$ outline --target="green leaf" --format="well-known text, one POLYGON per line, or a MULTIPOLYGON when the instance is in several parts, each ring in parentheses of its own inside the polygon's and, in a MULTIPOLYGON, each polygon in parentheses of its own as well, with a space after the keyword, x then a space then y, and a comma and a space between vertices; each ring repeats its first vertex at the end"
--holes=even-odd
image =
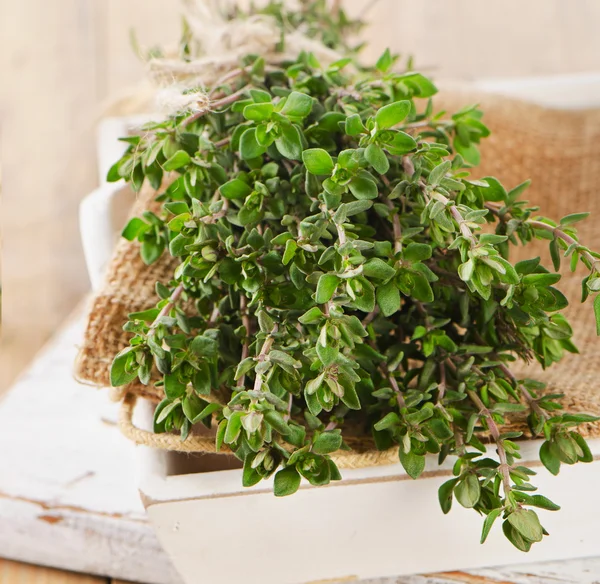
POLYGON ((121 164, 120 160, 113 164, 107 173, 106 179, 108 183, 117 182, 123 178, 120 173, 119 170, 121 164))
POLYGON ((168 399, 172 400, 176 399, 180 397, 185 393, 186 389, 186 384, 181 382, 176 372, 171 374, 165 375, 164 380, 164 388, 165 394, 168 399))
POLYGON ((365 158, 379 174, 386 174, 390 168, 390 164, 386 154, 381 147, 376 144, 372 143, 365 149, 365 158))
POLYGON ((242 484, 245 487, 249 487, 253 486, 257 484, 262 480, 262 476, 260 474, 256 469, 252 467, 252 463, 255 457, 251 456, 246 456, 243 467, 242 484))
POLYGON ((134 380, 137 376, 137 368, 128 371, 126 366, 132 357, 132 347, 128 347, 117 354, 112 363, 110 373, 110 378, 111 386, 116 387, 122 386, 127 384, 134 380))
POLYGON ((336 289, 339 284, 340 280, 337 276, 330 274, 324 274, 319 279, 317 286, 315 301, 319 304, 323 304, 328 302, 332 297, 336 289))
POLYGON ((423 98, 431 97, 437 93, 437 89, 430 79, 429 79, 420 73, 416 72, 409 72, 411 73, 406 73, 399 78, 404 82, 404 84, 410 88, 415 96, 423 98))
POLYGON ((475 474, 469 473, 458 482, 454 490, 454 494, 458 502, 465 508, 473 508, 479 500, 481 493, 481 489, 480 484, 475 474))
POLYGON ((303 324, 315 324, 321 321, 324 315, 319 307, 314 307, 310 309, 300 317, 298 319, 299 322, 303 324))
POLYGON ((472 166, 478 166, 481 158, 479 150, 476 144, 473 143, 465 144, 456 137, 453 142, 453 146, 457 153, 461 155, 467 163, 468 163, 472 166))
POLYGON ((450 170, 452 165, 451 161, 446 160, 432 169, 429 176, 429 181, 430 185, 435 186, 439 185, 440 182, 450 170))
MULTIPOLYGON (((154 427, 165 428, 166 426, 165 422, 175 410, 177 410, 181 405, 179 400, 173 401, 167 399, 163 401, 166 402, 164 407, 160 408, 160 411, 155 411, 154 422, 154 427)), ((165 431, 164 429, 160 431, 165 431)))
POLYGON ((274 480, 274 492, 275 496, 280 497, 287 496, 295 493, 299 489, 301 482, 301 477, 295 467, 287 467, 276 473, 274 480))
POLYGON ((356 308, 366 313, 369 313, 373 311, 375 307, 375 290, 370 281, 363 277, 358 277, 357 279, 360 283, 362 289, 359 295, 358 293, 353 303, 356 308))
POLYGON ((559 271, 561 263, 561 256, 557 239, 553 239, 549 244, 549 248, 553 265, 554 271, 559 271))
POLYGON ((169 399, 165 398, 158 404, 154 412, 153 417, 153 433, 157 434, 166 432, 165 422, 162 418, 162 411, 172 403, 169 399), (161 420, 159 423, 159 417, 161 420))
POLYGON ((406 261, 413 262, 419 262, 425 260, 430 259, 432 255, 432 248, 430 245, 422 243, 411 243, 403 249, 403 256, 406 261))
POLYGON ((527 541, 538 542, 543 539, 543 529, 535 512, 531 510, 519 509, 509 515, 507 519, 514 529, 520 533, 527 541))
POLYGON ((265 420, 278 432, 284 436, 290 434, 291 430, 284 418, 282 414, 281 414, 275 410, 268 410, 265 414, 265 420))
POLYGON ((339 207, 343 207, 346 217, 350 217, 355 215, 366 211, 372 207, 373 205, 372 201, 368 200, 358 200, 343 204, 339 207))
POLYGON ((163 169, 167 171, 173 171, 178 169, 189 164, 191 161, 190 155, 184 150, 179 150, 172 155, 163 165, 163 169))
POLYGON ((329 175, 333 172, 334 165, 333 161, 329 153, 322 149, 316 148, 305 150, 302 154, 302 159, 308 171, 315 175, 329 175))
POLYGON ((288 116, 304 118, 311 113, 314 102, 313 98, 306 94, 294 91, 287 98, 281 113, 288 116))
POLYGON ((214 413, 220 411, 222 407, 220 404, 214 403, 209 403, 197 414, 193 420, 191 420, 192 424, 195 424, 210 416, 214 413))
POLYGON ((560 506, 556 504, 549 499, 541 495, 534 495, 527 499, 527 505, 530 505, 552 511, 560 510, 560 506))
POLYGON ((578 460, 585 463, 589 463, 594 461, 594 457, 584 437, 576 432, 571 434, 573 438, 581 450, 583 454, 579 456, 578 460))
POLYGON ((433 291, 429 282, 422 273, 413 273, 413 279, 414 285, 412 293, 412 296, 418 300, 426 303, 434 301, 434 296, 433 291))
POLYGON ((198 365, 199 370, 195 372, 192 378, 192 385, 195 391, 200 395, 209 395, 211 391, 211 382, 210 371, 209 367, 207 363, 202 363, 198 365))
POLYGON ((496 519, 500 516, 502 512, 502 508, 497 508, 491 510, 489 514, 486 517, 484 521, 480 542, 482 544, 485 542, 494 523, 496 519))
POLYGON ((199 357, 210 359, 217 357, 218 353, 218 344, 215 339, 207 336, 199 335, 194 338, 190 344, 190 350, 199 357))
POLYGON ((505 520, 502 525, 503 531, 506 537, 515 547, 521 551, 526 552, 530 550, 532 543, 524 538, 522 536, 516 529, 514 529, 508 520, 505 520))
POLYGON ((219 452, 224 442, 225 435, 228 423, 228 420, 224 419, 218 424, 215 440, 216 451, 219 452))
POLYGON ((231 444, 235 442, 238 438, 240 434, 242 427, 242 412, 236 410, 231 416, 228 420, 226 430, 224 436, 224 442, 227 444, 231 444))
POLYGON ((389 412, 386 416, 374 424, 374 430, 381 431, 387 429, 393 428, 399 424, 400 424, 400 419, 398 415, 394 412, 389 412))
POLYGON ((384 285, 377 287, 376 294, 377 303, 384 316, 388 317, 396 313, 401 307, 401 301, 400 292, 394 281, 392 281, 384 285))
POLYGON ((346 119, 345 126, 345 130, 347 135, 353 136, 357 136, 363 133, 368 132, 364 125, 359 114, 353 114, 346 119))
POLYGON ((404 469, 411 478, 416 479, 420 476, 424 469, 426 459, 425 455, 418 454, 411 450, 410 452, 406 453, 400 447, 399 452, 399 459, 404 469))
POLYGON ((380 130, 390 128, 398 124, 404 120, 410 112, 411 108, 411 102, 407 100, 399 101, 385 106, 378 110, 376 114, 375 119, 380 130))
POLYGON ((369 178, 359 176, 352 179, 349 185, 350 190, 356 199, 362 200, 366 199, 368 200, 377 198, 378 194, 377 184, 369 178))
POLYGON ((316 454, 329 454, 338 450, 342 444, 342 440, 341 431, 337 430, 335 431, 330 431, 319 434, 313 442, 312 451, 316 454))
POLYGON ((284 254, 283 255, 283 265, 287 265, 291 262, 295 255, 296 251, 298 247, 297 243, 294 239, 290 239, 286 241, 284 254))
POLYGON ((596 331, 598 336, 600 336, 600 294, 594 298, 594 300, 593 305, 596 323, 596 331))
POLYGON ((260 156, 266 152, 266 149, 258 143, 256 136, 256 128, 250 128, 243 133, 240 140, 240 156, 245 160, 251 160, 260 156))
POLYGON ((221 195, 227 199, 244 199, 252 192, 252 188, 246 183, 239 179, 233 179, 222 185, 219 188, 221 195))
POLYGON ((242 272, 242 267, 240 263, 236 261, 229 257, 225 257, 219 265, 219 276, 225 283, 229 285, 233 285, 238 282, 241 276, 242 272))
POLYGON ((510 190, 508 194, 508 201, 512 202, 516 201, 521 195, 531 184, 531 180, 527 180, 522 183, 516 187, 510 190))
POLYGON ((386 149, 392 154, 398 156, 405 154, 412 151, 417 147, 417 143, 413 137, 406 133, 401 131, 398 131, 393 133, 393 139, 385 145, 386 149))
POLYGON ((361 406, 359 398, 355 388, 352 383, 343 384, 344 389, 344 393, 341 398, 341 401, 349 408, 353 410, 360 410, 361 406))
POLYGON ((486 177, 481 180, 486 182, 489 186, 487 188, 483 187, 481 191, 485 200, 493 202, 503 202, 507 200, 508 196, 507 192, 503 186, 496 178, 492 177, 486 177))
POLYGON ((277 149, 281 155, 291 160, 300 160, 302 157, 302 139, 298 128, 294 125, 284 125, 281 129, 281 137, 276 140, 277 149))
POLYGON ((382 73, 387 73, 390 69, 396 60, 391 54, 389 48, 386 48, 383 54, 379 58, 376 64, 376 68, 382 73))
POLYGON ((247 120, 251 120, 256 122, 260 122, 265 121, 270 119, 272 114, 274 110, 274 105, 271 103, 254 103, 246 106, 243 111, 243 115, 247 120))
POLYGON ((363 273, 366 277, 387 280, 395 276, 397 271, 380 258, 372 258, 363 265, 363 273))
POLYGON ((513 403, 507 402, 498 402, 493 406, 492 411, 496 413, 504 414, 522 412, 526 410, 527 406, 520 404, 513 403))
POLYGON ((159 313, 159 308, 148 309, 148 310, 131 313, 128 316, 129 320, 141 320, 146 322, 151 323, 156 319, 159 313))
POLYGON ((573 224, 581 221, 589 217, 590 213, 588 211, 583 213, 576 213, 570 214, 564 217, 560 221, 560 225, 565 226, 573 224))
POLYGON ((558 475, 560 468, 561 463, 559 459, 554 455, 551 449, 551 444, 547 441, 542 444, 539 454, 540 459, 543 464, 550 473, 554 475, 558 475))
POLYGON ((138 217, 133 217, 127 224, 123 230, 121 236, 128 240, 132 241, 147 231, 151 226, 138 217))
POLYGON ((447 481, 441 485, 438 491, 438 499, 442 510, 444 514, 447 514, 451 509, 453 497, 453 492, 456 485, 459 479, 452 479, 447 481))
POLYGON ((144 240, 141 245, 140 250, 140 256, 145 264, 150 265, 157 261, 161 256, 164 251, 165 247, 165 243, 162 238, 159 240, 152 239, 150 240, 144 240))

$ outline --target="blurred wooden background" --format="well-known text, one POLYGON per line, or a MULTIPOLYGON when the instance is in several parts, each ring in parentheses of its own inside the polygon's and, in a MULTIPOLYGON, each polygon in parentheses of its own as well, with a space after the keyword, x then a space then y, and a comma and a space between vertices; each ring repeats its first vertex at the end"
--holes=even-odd
MULTIPOLYGON (((0 392, 4 389, 86 293, 88 284, 78 237, 77 206, 80 199, 97 185, 95 158, 95 125, 110 101, 141 80, 145 72, 129 46, 129 30, 133 27, 144 45, 165 44, 178 39, 180 19, 177 0, 30 0, 29 2, 0 2, 0 105, 3 177, 2 236, 4 243, 2 266, 3 318, 0 345, 0 392)), ((439 77, 466 80, 484 77, 542 75, 600 70, 600 2, 596 0, 379 0, 368 13, 373 26, 366 33, 372 44, 365 56, 375 57, 388 45, 398 52, 414 54, 417 64, 439 77)), ((371 4, 370 0, 345 0, 349 10, 354 13, 371 4)))

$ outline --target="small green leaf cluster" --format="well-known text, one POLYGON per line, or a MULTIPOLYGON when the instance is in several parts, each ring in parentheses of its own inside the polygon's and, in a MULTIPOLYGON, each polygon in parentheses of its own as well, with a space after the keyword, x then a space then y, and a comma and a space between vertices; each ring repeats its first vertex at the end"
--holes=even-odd
POLYGON ((561 464, 592 461, 591 453, 576 426, 598 418, 563 411, 559 394, 549 394, 540 382, 516 379, 509 368, 514 361, 535 359, 547 368, 575 349, 570 325, 561 313, 568 301, 557 287, 561 260, 586 269, 582 298, 595 294, 594 305, 600 329, 600 255, 579 243, 574 225, 586 214, 569 215, 556 224, 520 198, 528 183, 508 190, 494 177, 474 181, 468 170, 479 161, 478 143, 489 134, 479 110, 471 106, 449 117, 434 112, 435 85, 413 69, 398 71, 397 58, 386 51, 373 68, 355 67, 349 58, 324 66, 310 53, 275 67, 248 55, 238 73, 216 88, 211 109, 201 115, 185 113, 143 127, 141 135, 127 138, 128 150, 109 172, 109 180, 125 179, 138 191, 146 181, 156 191, 161 210, 131 220, 122 235, 140 242, 143 260, 150 265, 166 253, 179 260, 171 280, 157 283, 157 306, 131 316, 124 328, 131 333, 131 345, 114 358, 111 374, 112 385, 123 386, 135 380, 163 388, 164 398, 155 411, 155 432, 179 431, 184 441, 198 422, 214 429, 217 448, 228 447, 243 463, 243 482, 247 487, 272 476, 277 497, 294 493, 304 479, 317 487, 341 479, 334 453, 348 447, 348 436, 371 437, 377 449, 395 448, 407 474, 416 479, 423 473, 428 457, 455 457, 454 477, 440 488, 440 506, 447 513, 454 501, 485 516, 482 541, 500 516, 506 538, 523 551, 546 534, 532 508, 558 509, 529 483, 533 470, 519 464, 521 432, 503 431, 513 415, 526 413, 531 435, 545 438, 539 455, 546 468, 556 475, 561 464), (512 263, 510 249, 537 239, 547 239, 554 264, 547 269, 538 258, 512 263), (485 442, 493 442, 497 456, 489 457, 485 442))

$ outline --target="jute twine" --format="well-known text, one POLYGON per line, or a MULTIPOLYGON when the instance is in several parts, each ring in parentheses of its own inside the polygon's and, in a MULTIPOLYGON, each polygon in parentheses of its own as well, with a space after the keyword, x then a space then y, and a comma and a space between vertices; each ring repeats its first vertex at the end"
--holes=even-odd
MULTIPOLYGON (((543 215, 558 218, 571 212, 590 211, 595 218, 600 217, 600 198, 595 194, 600 178, 600 110, 571 112, 551 110, 511 99, 469 92, 454 92, 439 95, 435 102, 438 110, 457 111, 466 104, 479 103, 486 113, 485 118, 493 133, 482 145, 482 164, 474 171, 475 176, 496 176, 510 188, 531 177, 533 183, 525 198, 541 206, 543 215)), ((80 380, 101 387, 108 387, 110 366, 115 355, 129 344, 129 335, 122 330, 128 314, 152 307, 156 304, 155 282, 169 283, 178 261, 166 254, 155 264, 147 266, 141 261, 138 243, 121 240, 116 247, 103 288, 93 300, 83 343, 76 362, 75 373, 80 380)), ((160 84, 170 84, 162 95, 164 109, 183 108, 196 112, 213 105, 209 93, 197 87, 212 86, 238 66, 240 57, 252 48, 274 63, 282 56, 275 51, 276 37, 265 30, 274 24, 262 18, 230 23, 224 20, 215 0, 191 4, 190 24, 203 34, 210 28, 211 34, 205 38, 207 56, 183 64, 168 57, 148 63, 152 76, 160 84), (195 94, 188 89, 196 86, 195 94)), ((514 369, 517 377, 530 377, 548 383, 548 391, 565 393, 564 405, 566 410, 600 415, 600 354, 591 305, 579 305, 580 274, 573 276, 565 270, 561 288, 573 302, 565 312, 575 331, 575 340, 581 355, 569 355, 545 372, 537 365, 519 365, 514 369)), ((137 397, 157 402, 163 397, 162 388, 134 382, 122 390, 113 392, 113 399, 124 400, 119 426, 126 436, 137 443, 164 450, 215 453, 214 438, 192 435, 183 443, 177 435, 151 433, 136 427, 131 420, 137 397)), ((397 449, 379 452, 369 437, 356 436, 346 439, 352 450, 335 453, 334 459, 341 468, 356 468, 397 462, 397 449)), ((323 46, 308 48, 315 43, 298 32, 294 41, 286 45, 288 51, 312 50, 325 62, 339 58, 323 46)), ((132 216, 137 216, 147 209, 157 209, 154 190, 144 189, 133 205, 132 216)), ((600 248, 600 233, 590 221, 579 226, 582 242, 593 248, 600 248)), ((534 249, 518 250, 513 258, 532 257, 539 252, 547 261, 546 245, 536 245, 534 249)), ((591 437, 600 437, 600 424, 586 424, 582 432, 591 437)), ((527 431, 524 418, 515 417, 509 428, 527 431)))

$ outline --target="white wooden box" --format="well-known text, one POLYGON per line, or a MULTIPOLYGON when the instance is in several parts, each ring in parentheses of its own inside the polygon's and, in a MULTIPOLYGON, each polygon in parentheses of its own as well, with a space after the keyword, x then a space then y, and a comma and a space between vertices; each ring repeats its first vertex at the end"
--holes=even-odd
MULTIPOLYGON (((443 515, 437 502, 437 488, 451 476, 451 459, 440 468, 432 456, 421 479, 411 480, 399 464, 343 471, 343 480, 318 489, 304 483, 296 495, 282 499, 274 498, 270 480, 249 489, 241 487, 241 470, 211 470, 213 458, 155 451, 139 446, 140 494, 159 539, 187 584, 211 583, 230 584, 292 584, 355 581, 437 571, 591 556, 600 553, 600 462, 562 468, 559 477, 552 477, 537 461, 540 441, 533 441, 522 445, 524 464, 539 467, 536 482, 541 493, 562 505, 561 512, 540 512, 541 520, 551 535, 525 556, 506 541, 497 524, 485 545, 478 545, 482 518, 456 504, 449 515, 443 515)), ((93 286, 98 287, 115 239, 126 194, 119 185, 104 185, 85 199, 81 207, 82 238, 93 286)), ((590 107, 589 101, 575 101, 568 97, 581 95, 581 86, 590 87, 593 103, 599 102, 600 76, 482 83, 477 87, 561 108, 590 107)), ((103 125, 100 159, 101 175, 120 153, 116 137, 126 134, 126 120, 110 120, 103 125)), ((135 422, 149 428, 151 417, 150 405, 142 403, 136 410, 135 422)), ((589 443, 595 458, 600 459, 600 439, 589 443)))

